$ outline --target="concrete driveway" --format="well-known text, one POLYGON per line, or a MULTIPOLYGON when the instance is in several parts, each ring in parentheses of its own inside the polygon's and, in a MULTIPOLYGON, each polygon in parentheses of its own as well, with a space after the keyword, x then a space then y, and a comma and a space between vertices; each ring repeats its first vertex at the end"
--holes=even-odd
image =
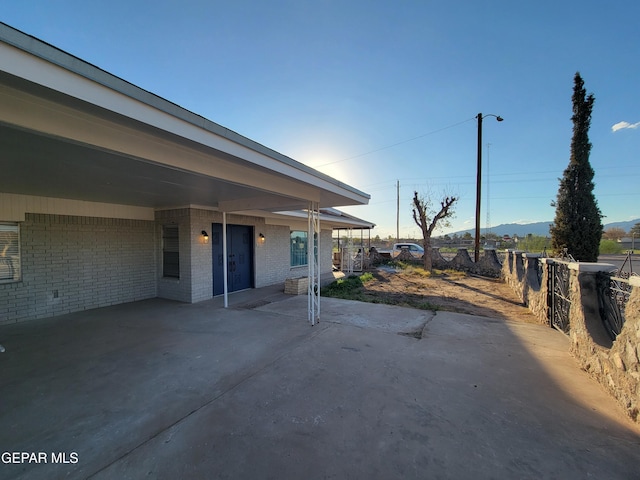
POLYGON ((0 478, 186 479, 235 478, 256 479, 402 479, 413 478, 490 479, 593 478, 624 479, 640 478, 640 429, 629 421, 609 396, 581 370, 567 353, 568 341, 562 334, 541 326, 442 312, 436 313, 323 298, 320 324, 311 328, 306 322, 306 297, 287 297, 272 288, 233 295, 230 309, 220 309, 220 300, 190 305, 156 299, 0 328, 0 341, 8 350, 0 356, 0 478), (6 463, 21 458, 4 452, 32 453, 25 463, 6 463))

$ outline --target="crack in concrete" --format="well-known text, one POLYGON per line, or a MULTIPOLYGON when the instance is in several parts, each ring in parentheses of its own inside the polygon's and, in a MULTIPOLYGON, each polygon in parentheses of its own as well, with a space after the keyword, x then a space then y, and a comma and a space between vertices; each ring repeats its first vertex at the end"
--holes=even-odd
POLYGON ((318 329, 291 349, 284 352, 254 371, 247 374, 223 391, 203 403, 189 412, 183 415, 172 423, 161 428, 156 432, 110 462, 92 473, 88 474, 86 478, 91 478, 95 477, 148 443, 158 438, 165 433, 169 434, 168 440, 164 443, 169 443, 174 434, 171 430, 205 408, 211 405, 218 400, 236 389, 275 364, 285 357, 301 347, 305 343, 310 341, 328 329, 328 326, 322 329, 318 329))

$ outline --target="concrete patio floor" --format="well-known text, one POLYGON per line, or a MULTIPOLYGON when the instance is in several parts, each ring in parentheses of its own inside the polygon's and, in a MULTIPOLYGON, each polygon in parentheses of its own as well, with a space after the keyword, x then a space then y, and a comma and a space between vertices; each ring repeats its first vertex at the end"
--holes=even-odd
POLYGON ((620 407, 568 356, 568 340, 562 334, 542 326, 443 312, 432 312, 322 298, 321 323, 311 328, 306 322, 307 297, 284 296, 279 287, 232 294, 229 309, 221 308, 221 299, 191 305, 156 299, 0 327, 0 341, 7 349, 0 356, 0 451, 44 453, 47 462, 19 464, 0 462, 0 479, 44 479, 67 478, 120 479, 160 478, 183 479, 237 478, 310 479, 504 478, 623 479, 640 478, 640 428, 625 417, 620 407), (52 454, 69 462, 52 464, 52 454))

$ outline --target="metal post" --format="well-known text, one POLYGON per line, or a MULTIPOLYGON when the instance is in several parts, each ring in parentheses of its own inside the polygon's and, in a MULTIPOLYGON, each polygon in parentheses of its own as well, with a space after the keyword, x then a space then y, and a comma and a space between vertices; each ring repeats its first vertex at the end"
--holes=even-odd
POLYGON ((320 314, 320 277, 319 256, 320 250, 319 246, 320 234, 319 203, 314 202, 310 202, 308 212, 308 309, 308 321, 312 326, 319 322, 320 314))
POLYGON ((347 254, 347 267, 346 272, 350 275, 354 272, 353 263, 353 231, 350 226, 347 231, 348 231, 347 244, 346 250, 347 254))
POLYGON ((224 308, 228 308, 228 270, 227 243, 227 233, 226 216, 226 212, 222 212, 222 220, 223 218, 222 227, 223 255, 223 288, 224 304, 224 308))

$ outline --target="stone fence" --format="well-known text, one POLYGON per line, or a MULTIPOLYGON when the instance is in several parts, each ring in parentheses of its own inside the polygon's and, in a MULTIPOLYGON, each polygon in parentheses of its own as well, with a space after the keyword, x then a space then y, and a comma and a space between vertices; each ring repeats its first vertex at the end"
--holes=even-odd
MULTIPOLYGON (((432 264, 433 268, 443 270, 450 269, 462 271, 490 277, 499 278, 501 274, 501 264, 497 256, 495 249, 485 249, 477 264, 471 258, 466 248, 459 248, 454 258, 448 260, 442 256, 437 246, 432 249, 432 264)), ((407 248, 402 250, 395 259, 396 260, 422 264, 422 258, 414 257, 407 248)), ((369 255, 371 265, 376 265, 388 259, 382 256, 373 248, 369 255)))
POLYGON ((550 325, 550 306, 555 294, 550 286, 556 262, 568 266, 568 330, 571 354, 576 357, 581 367, 600 383, 615 397, 633 420, 640 423, 640 277, 632 276, 629 280, 631 291, 624 312, 624 323, 621 330, 614 340, 608 335, 603 319, 604 289, 600 284, 603 272, 612 272, 616 267, 607 264, 568 262, 557 259, 542 258, 538 255, 509 250, 502 266, 502 276, 507 284, 511 286, 521 300, 534 314, 540 323, 550 325))

